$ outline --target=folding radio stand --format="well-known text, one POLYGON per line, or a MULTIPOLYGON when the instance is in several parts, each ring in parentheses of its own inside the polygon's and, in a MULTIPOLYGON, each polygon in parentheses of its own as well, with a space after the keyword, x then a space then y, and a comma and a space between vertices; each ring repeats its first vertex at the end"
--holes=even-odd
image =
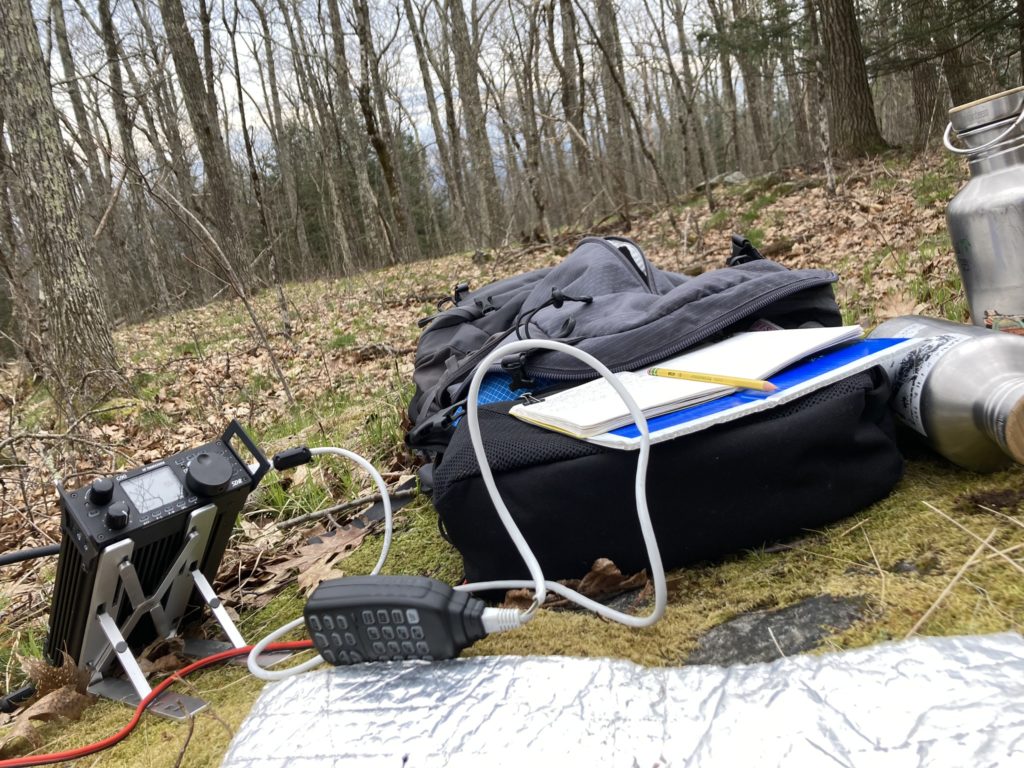
MULTIPOLYGON (((191 514, 185 543, 156 590, 147 596, 143 590, 132 558, 134 542, 127 538, 104 550, 100 555, 89 611, 94 618, 86 625, 79 665, 96 671, 107 669, 115 656, 127 678, 105 677, 100 671, 88 687, 88 692, 135 706, 152 690, 126 640, 142 617, 149 614, 159 637, 169 638, 175 635, 194 588, 199 593, 233 646, 239 648, 245 645, 243 638, 207 579, 196 566, 208 544, 216 510, 215 505, 206 505, 191 514), (119 623, 113 618, 121 614, 126 600, 132 611, 119 623)), ((168 690, 161 695, 149 706, 149 711, 174 719, 183 720, 205 708, 204 700, 168 690)))
MULTIPOLYGON (((271 465, 240 426, 234 421, 221 439, 115 476, 98 478, 88 487, 70 490, 58 485, 62 510, 62 538, 45 652, 51 663, 59 665, 68 656, 90 677, 89 692, 134 705, 153 692, 135 657, 152 639, 177 637, 184 617, 207 605, 233 647, 244 647, 244 640, 211 586, 241 508, 271 465), (125 671, 126 679, 110 675, 117 663, 125 671), (251 465, 243 458, 246 451, 257 461, 251 465)), ((151 710, 169 718, 186 719, 206 706, 201 700, 167 691, 149 706, 151 710)), ((197 653, 205 656, 215 651, 207 642, 197 653)))

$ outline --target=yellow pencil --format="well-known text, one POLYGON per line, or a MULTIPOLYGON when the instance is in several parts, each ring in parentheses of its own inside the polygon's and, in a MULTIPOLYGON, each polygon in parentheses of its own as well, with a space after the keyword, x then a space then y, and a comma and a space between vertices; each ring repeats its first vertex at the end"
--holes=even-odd
POLYGON ((765 380, 754 379, 706 373, 685 371, 665 368, 652 368, 648 370, 649 375, 722 385, 732 387, 769 392, 773 392, 778 389, 775 385, 765 380))

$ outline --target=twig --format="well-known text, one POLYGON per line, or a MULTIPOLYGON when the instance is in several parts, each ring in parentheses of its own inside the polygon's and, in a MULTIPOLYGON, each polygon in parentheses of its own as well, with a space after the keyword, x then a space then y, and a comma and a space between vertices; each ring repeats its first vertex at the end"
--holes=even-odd
POLYGON ((986 560, 991 560, 1000 557, 1008 555, 1013 552, 1019 551, 1024 547, 1024 543, 1021 543, 988 555, 986 556, 986 560))
POLYGON ((180 749, 175 762, 173 768, 180 768, 186 751, 194 734, 195 724, 195 715, 188 717, 188 730, 184 741, 180 749))
MULTIPOLYGON (((380 494, 374 494, 337 505, 309 513, 280 522, 276 524, 279 529, 285 530, 307 522, 320 519, 326 516, 368 504, 379 502, 382 498, 380 494)), ((410 498, 418 492, 414 489, 389 492, 390 499, 394 500, 410 498)))
POLYGON ((787 654, 783 650, 776 637, 771 627, 767 627, 767 631, 773 643, 781 658, 787 658, 787 654))
POLYGON ((865 524, 869 519, 865 517, 857 523, 838 534, 837 538, 843 538, 849 534, 856 530, 865 524))
POLYGON ((0 442, 0 453, 12 444, 26 440, 57 441, 62 441, 66 440, 83 444, 113 453, 122 453, 115 448, 95 441, 67 434, 43 433, 24 433, 6 438, 0 442))
POLYGON ((978 506, 983 510, 1006 520, 1019 527, 1024 528, 1024 523, 1010 516, 989 507, 979 504, 978 506))
POLYGON ((105 228, 108 218, 118 199, 125 180, 128 173, 128 167, 126 165, 117 185, 112 193, 108 204, 104 212, 101 217, 96 229, 93 234, 92 239, 96 242, 105 228))
MULTIPOLYGON (((928 502, 924 500, 922 503, 966 533, 978 541, 982 541, 981 537, 957 521, 928 502)), ((1000 550, 986 542, 986 546, 1015 568, 1024 574, 1024 567, 1006 555, 1000 550)))
POLYGON ((885 607, 886 587, 886 573, 881 566, 873 547, 867 535, 866 531, 861 531, 867 544, 873 560, 878 571, 881 581, 880 603, 883 611, 885 607))
MULTIPOLYGON (((253 325, 261 344, 267 352, 273 367, 290 405, 294 406, 296 402, 291 392, 290 387, 272 347, 240 278, 235 271, 231 262, 213 235, 197 216, 163 186, 162 193, 180 209, 207 241, 215 260, 228 277, 228 283, 242 303, 253 325)), ((151 195, 169 208, 171 208, 153 186, 148 189, 151 195)))
POLYGON ((903 638, 908 639, 918 631, 938 608, 985 548, 990 546, 990 542, 999 529, 995 527, 953 577, 936 600, 903 638))

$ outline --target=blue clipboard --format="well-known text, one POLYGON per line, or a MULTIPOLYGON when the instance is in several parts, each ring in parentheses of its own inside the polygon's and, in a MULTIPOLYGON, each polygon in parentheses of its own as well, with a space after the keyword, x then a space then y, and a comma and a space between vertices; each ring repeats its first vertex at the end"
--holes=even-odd
MULTIPOLYGON (((886 361, 899 352, 896 348, 902 345, 908 350, 920 342, 916 339, 890 338, 876 338, 856 341, 809 358, 785 369, 769 379, 777 388, 776 392, 768 393, 751 390, 744 390, 713 400, 650 418, 648 424, 652 442, 658 442, 705 428, 786 403, 855 373, 886 361)), ((589 441, 615 448, 634 449, 639 446, 639 431, 633 423, 607 433, 588 438, 589 441)))

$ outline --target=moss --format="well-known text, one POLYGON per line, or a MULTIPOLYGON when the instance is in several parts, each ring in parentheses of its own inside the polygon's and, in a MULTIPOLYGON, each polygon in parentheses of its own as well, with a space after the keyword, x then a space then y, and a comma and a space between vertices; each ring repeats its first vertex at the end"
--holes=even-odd
POLYGON ((724 230, 730 226, 733 216, 732 211, 726 208, 718 208, 707 220, 705 225, 707 229, 716 230, 724 230))
POLYGON ((928 207, 938 203, 945 204, 953 197, 956 187, 956 182, 949 173, 932 172, 923 174, 911 183, 912 192, 918 205, 922 207, 928 207))
POLYGON ((330 341, 328 345, 330 349, 334 350, 347 348, 353 346, 356 341, 356 336, 351 333, 345 333, 337 331, 330 341))
MULTIPOLYGON (((995 546, 1009 546, 1022 540, 1019 526, 977 507, 986 500, 999 502, 1005 511, 1021 510, 1014 494, 1024 483, 1024 467, 983 477, 959 470, 938 459, 908 462, 906 475, 893 494, 859 514, 818 531, 808 531, 781 552, 756 551, 671 572, 669 606, 663 621, 646 630, 632 630, 575 610, 546 610, 522 630, 489 637, 467 650, 466 655, 539 654, 626 658, 648 665, 678 665, 685 660, 704 631, 745 611, 783 606, 817 594, 864 597, 869 607, 864 620, 828 639, 821 650, 851 648, 903 637, 929 608, 977 546, 977 541, 921 502, 928 501, 983 537, 996 528, 995 546)), ((1019 630, 1024 622, 1024 583, 1016 570, 996 558, 975 565, 918 632, 922 634, 956 634, 1019 630)), ((200 714, 182 766, 217 766, 231 738, 221 721, 236 729, 261 691, 261 684, 235 668, 222 668, 190 677, 191 693, 210 700, 214 714, 200 714)), ((385 573, 420 573, 451 583, 461 580, 461 561, 456 551, 439 536, 435 512, 424 497, 402 510, 385 573)), ((174 765, 188 727, 148 716, 136 734, 103 757, 103 766, 174 765)), ((103 702, 87 711, 82 721, 48 731, 53 739, 46 749, 59 749, 92 741, 114 731, 130 716, 128 708, 103 702)), ((255 638, 301 614, 304 600, 293 586, 260 611, 243 616, 240 625, 246 637, 255 638)), ((380 554, 381 535, 375 535, 340 565, 345 574, 369 573, 380 554)))

